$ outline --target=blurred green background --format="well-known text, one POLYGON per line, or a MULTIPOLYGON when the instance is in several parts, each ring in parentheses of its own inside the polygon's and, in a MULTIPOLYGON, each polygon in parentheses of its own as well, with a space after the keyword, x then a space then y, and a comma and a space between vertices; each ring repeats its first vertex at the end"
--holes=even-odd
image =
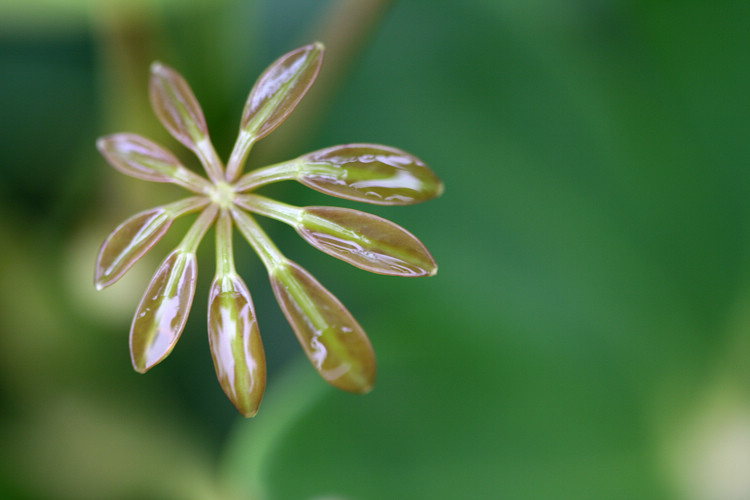
MULTIPOLYGON (((0 0, 0 499, 347 499, 646 499, 741 500, 750 498, 750 101, 749 2, 683 2, 624 0, 180 1, 0 0), (149 62, 160 59, 185 74, 203 107, 218 151, 226 158, 234 140, 242 105, 256 77, 276 57, 316 38, 329 48, 318 84, 288 121, 259 145, 250 162, 276 162, 328 145, 368 141, 398 146, 423 158, 446 183, 444 197, 415 207, 364 207, 404 226, 423 240, 441 266, 435 278, 412 280, 370 275, 317 252, 280 224, 264 224, 284 252, 307 268, 347 305, 370 335, 379 359, 378 385, 369 396, 345 395, 327 386, 310 367, 275 302, 260 262, 237 237, 238 266, 253 294, 269 363, 269 384, 258 417, 247 421, 238 415, 217 384, 206 340, 205 303, 213 266, 211 237, 203 243, 197 296, 185 333, 169 358, 144 377, 130 367, 127 334, 132 314, 155 266, 180 237, 179 227, 117 285, 97 294, 91 281, 97 247, 117 224, 137 211, 174 199, 179 190, 126 178, 109 167, 93 148, 96 136, 121 131, 137 132, 165 144, 195 167, 192 158, 163 131, 148 107, 147 76, 149 62)), ((347 204, 285 182, 265 190, 290 204, 347 204)))

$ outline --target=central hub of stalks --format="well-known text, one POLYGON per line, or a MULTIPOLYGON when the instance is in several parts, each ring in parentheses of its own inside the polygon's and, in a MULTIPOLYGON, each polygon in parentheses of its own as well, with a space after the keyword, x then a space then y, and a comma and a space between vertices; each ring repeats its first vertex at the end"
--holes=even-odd
POLYGON ((222 208, 227 209, 232 206, 234 197, 234 190, 231 185, 223 181, 216 183, 215 188, 211 194, 212 201, 222 208))

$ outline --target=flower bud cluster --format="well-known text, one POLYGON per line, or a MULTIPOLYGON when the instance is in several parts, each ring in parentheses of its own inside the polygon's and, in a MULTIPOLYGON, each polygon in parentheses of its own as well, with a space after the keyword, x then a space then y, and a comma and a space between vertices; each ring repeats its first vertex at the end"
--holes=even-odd
POLYGON ((316 79, 325 53, 322 44, 314 43, 295 50, 279 58, 262 74, 251 91, 242 114, 239 135, 225 168, 211 143, 203 111, 186 81, 174 70, 158 62, 151 66, 150 99, 157 117, 174 138, 193 151, 203 165, 207 178, 188 170, 169 150, 137 134, 121 133, 100 138, 96 146, 109 163, 120 172, 139 179, 176 184, 192 192, 190 197, 136 214, 117 227, 102 244, 96 264, 95 283, 100 290, 114 283, 164 236, 175 219, 199 211, 199 215, 178 246, 161 263, 138 306, 130 330, 131 361, 136 371, 144 373, 165 358, 172 350, 184 329, 194 296, 197 272, 196 250, 210 226, 216 225, 216 270, 208 297, 208 339, 218 379, 227 396, 245 417, 256 415, 266 386, 265 356, 250 292, 235 269, 232 247, 233 226, 239 230, 264 263, 276 298, 313 366, 329 384, 353 393, 365 393, 374 386, 376 360, 366 333, 343 305, 307 271, 283 255, 253 218, 258 214, 289 224, 312 246, 366 271, 395 276, 428 276, 436 274, 437 265, 422 243, 405 229, 385 219, 357 210, 325 206, 295 207, 254 193, 260 186, 290 179, 331 196, 380 205, 407 205, 432 199, 442 194, 443 184, 421 160, 396 148, 374 144, 350 144, 325 148, 285 162, 263 167, 243 175, 243 168, 252 146, 279 125, 290 114, 316 79))

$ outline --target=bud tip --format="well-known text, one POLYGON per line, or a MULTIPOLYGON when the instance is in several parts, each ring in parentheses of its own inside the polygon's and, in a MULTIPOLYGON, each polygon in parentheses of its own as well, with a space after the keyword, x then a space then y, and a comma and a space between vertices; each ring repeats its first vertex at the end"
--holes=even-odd
POLYGON ((164 64, 159 61, 153 61, 150 67, 150 71, 152 74, 159 75, 164 73, 166 68, 164 64))

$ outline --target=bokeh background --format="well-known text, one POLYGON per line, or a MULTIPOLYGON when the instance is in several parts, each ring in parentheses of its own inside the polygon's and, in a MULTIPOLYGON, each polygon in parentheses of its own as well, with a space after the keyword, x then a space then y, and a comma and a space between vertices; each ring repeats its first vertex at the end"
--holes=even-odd
MULTIPOLYGON (((184 1, 0 0, 0 499, 341 499, 644 499, 741 500, 750 498, 750 134, 749 2, 618 0, 184 1), (147 105, 147 71, 156 58, 182 71, 202 104, 217 148, 225 158, 234 140, 244 99, 258 74, 279 55, 317 38, 329 48, 320 80, 290 120, 257 146, 250 162, 276 162, 328 145, 365 141, 394 145, 421 156, 446 183, 443 198, 413 207, 364 207, 407 227, 425 242, 441 267, 435 278, 411 280, 371 275, 317 252, 280 224, 265 224, 283 252, 306 267, 345 303, 370 335, 380 361, 377 387, 367 397, 345 394, 328 387, 310 367, 274 301, 261 263, 237 237, 238 267, 253 293, 269 364, 269 385, 258 417, 246 421, 235 412, 216 381, 206 340, 205 303, 213 268, 211 234, 201 247, 199 290, 186 330, 171 356, 145 376, 130 367, 126 335, 132 314, 155 266, 181 236, 179 226, 117 285, 97 294, 91 284, 97 247, 117 224, 137 211, 174 199, 180 190, 126 178, 109 167, 93 148, 96 136, 121 131, 135 131, 163 143, 195 167, 193 159, 162 130, 147 105)), ((265 191, 293 204, 344 203, 284 182, 265 191)))

